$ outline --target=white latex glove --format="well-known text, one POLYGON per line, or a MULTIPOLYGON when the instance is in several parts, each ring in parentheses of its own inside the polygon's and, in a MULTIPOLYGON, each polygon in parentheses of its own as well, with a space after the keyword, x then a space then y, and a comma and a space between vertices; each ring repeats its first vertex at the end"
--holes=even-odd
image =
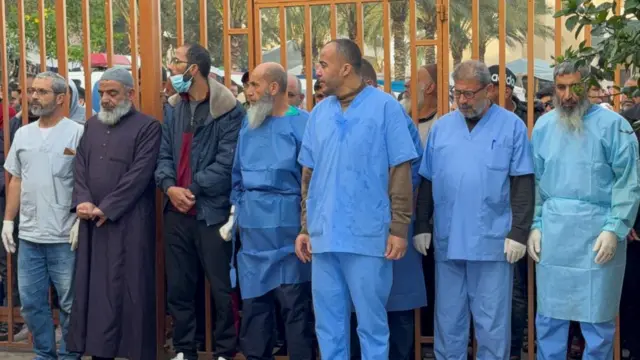
POLYGON ((540 261, 539 256, 541 249, 541 233, 539 229, 533 229, 529 235, 527 248, 529 256, 535 261, 538 262, 540 261))
POLYGON ((78 243, 79 227, 79 223, 80 219, 76 219, 76 220, 70 231, 69 241, 68 241, 71 246, 71 251, 75 251, 77 249, 78 243))
POLYGON ((9 253, 15 253, 16 247, 13 237, 14 226, 14 222, 9 220, 4 220, 1 234, 2 240, 5 250, 9 253))
POLYGON ((527 248, 524 244, 518 243, 517 241, 507 238, 506 237, 504 244, 504 252, 506 256, 508 262, 512 264, 518 261, 525 255, 527 248))
POLYGON ((230 241, 232 237, 231 231, 233 226, 234 220, 235 206, 232 206, 230 215, 227 223, 220 228, 219 232, 224 241, 230 241))
MULTIPOLYGON (((598 253, 595 258, 595 264, 604 264, 611 260, 614 256, 617 248, 617 244, 618 240, 616 235, 614 233, 607 231, 603 231, 599 235, 593 248, 593 251, 598 253)), ((4 235, 4 229, 3 232, 4 235)))
POLYGON ((424 233, 416 235, 413 238, 413 243, 414 247, 418 252, 424 256, 427 256, 427 252, 430 247, 431 240, 432 236, 432 234, 428 233, 424 233))

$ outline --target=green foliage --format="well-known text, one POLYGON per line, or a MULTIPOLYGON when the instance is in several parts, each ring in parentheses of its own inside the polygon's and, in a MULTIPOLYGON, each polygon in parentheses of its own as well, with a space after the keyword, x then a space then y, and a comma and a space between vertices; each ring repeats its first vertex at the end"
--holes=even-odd
MULTIPOLYGON (((554 59, 557 64, 568 61, 577 66, 589 66, 593 64, 591 78, 587 80, 592 83, 605 79, 611 79, 618 66, 628 69, 632 75, 638 73, 640 64, 640 0, 626 0, 620 14, 616 14, 618 3, 614 1, 595 5, 590 1, 580 0, 564 0, 562 9, 556 13, 553 17, 566 17, 565 25, 568 31, 575 31, 576 39, 587 25, 591 25, 591 34, 593 38, 601 38, 591 46, 587 46, 584 40, 575 48, 569 47, 562 56, 558 56, 554 59)), ((636 92, 635 96, 640 96, 640 90, 636 87, 623 89, 625 93, 630 94, 636 92)))

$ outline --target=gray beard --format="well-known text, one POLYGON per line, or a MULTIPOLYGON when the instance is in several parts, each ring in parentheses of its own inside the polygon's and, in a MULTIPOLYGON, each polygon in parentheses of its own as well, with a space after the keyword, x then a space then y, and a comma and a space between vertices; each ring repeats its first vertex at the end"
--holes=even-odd
POLYGON ((122 117, 130 111, 132 106, 132 101, 126 100, 121 103, 117 105, 115 109, 109 110, 104 109, 101 104, 100 111, 98 114, 98 118, 103 124, 107 125, 112 126, 118 123, 122 117))
POLYGON ((248 110, 248 117, 249 127, 253 129, 257 128, 262 125, 266 118, 272 114, 273 108, 273 96, 267 93, 265 93, 260 99, 253 104, 251 106, 248 110))
POLYGON ((563 107, 561 100, 558 96, 554 96, 553 101, 560 123, 571 132, 581 133, 583 129, 583 117, 591 106, 591 104, 586 97, 580 99, 574 107, 570 108, 563 107))
MULTIPOLYGON (((407 96, 409 97, 404 97, 401 102, 401 104, 405 110, 407 114, 411 114, 411 110, 412 105, 411 96, 407 96)), ((424 90, 422 89, 419 94, 417 100, 418 104, 417 109, 420 110, 424 104, 425 100, 423 93, 424 90)))
POLYGON ((33 115, 37 117, 46 117, 51 115, 55 112, 55 108, 56 104, 55 103, 51 103, 47 107, 40 105, 31 105, 30 109, 32 114, 33 115))

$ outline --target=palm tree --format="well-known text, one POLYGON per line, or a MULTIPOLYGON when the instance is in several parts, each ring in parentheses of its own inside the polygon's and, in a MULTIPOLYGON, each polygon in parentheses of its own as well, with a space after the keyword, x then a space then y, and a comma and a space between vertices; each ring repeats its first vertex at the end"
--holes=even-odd
POLYGON ((405 24, 408 18, 409 11, 406 0, 392 0, 390 2, 391 30, 394 43, 394 78, 397 80, 404 80, 407 62, 407 47, 406 39, 405 24))

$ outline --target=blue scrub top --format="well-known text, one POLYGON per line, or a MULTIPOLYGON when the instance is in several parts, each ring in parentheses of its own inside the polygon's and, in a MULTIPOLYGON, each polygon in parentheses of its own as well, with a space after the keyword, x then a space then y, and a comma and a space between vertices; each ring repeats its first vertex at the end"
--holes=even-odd
POLYGON ((494 104, 470 132, 464 116, 458 111, 447 114, 434 124, 429 134, 419 174, 433 182, 434 214, 434 241, 436 261, 461 260, 504 261, 504 241, 512 226, 512 215, 510 203, 510 176, 519 176, 533 174, 532 152, 525 125, 515 114, 494 104))
POLYGON ((414 159, 417 155, 407 124, 403 120, 406 116, 400 104, 390 95, 367 86, 357 96, 344 113, 336 97, 332 96, 319 103, 312 111, 303 139, 302 147, 298 160, 300 164, 313 170, 307 201, 307 225, 314 253, 333 252, 345 252, 372 256, 383 257, 386 249, 391 213, 388 189, 390 168, 414 159))

